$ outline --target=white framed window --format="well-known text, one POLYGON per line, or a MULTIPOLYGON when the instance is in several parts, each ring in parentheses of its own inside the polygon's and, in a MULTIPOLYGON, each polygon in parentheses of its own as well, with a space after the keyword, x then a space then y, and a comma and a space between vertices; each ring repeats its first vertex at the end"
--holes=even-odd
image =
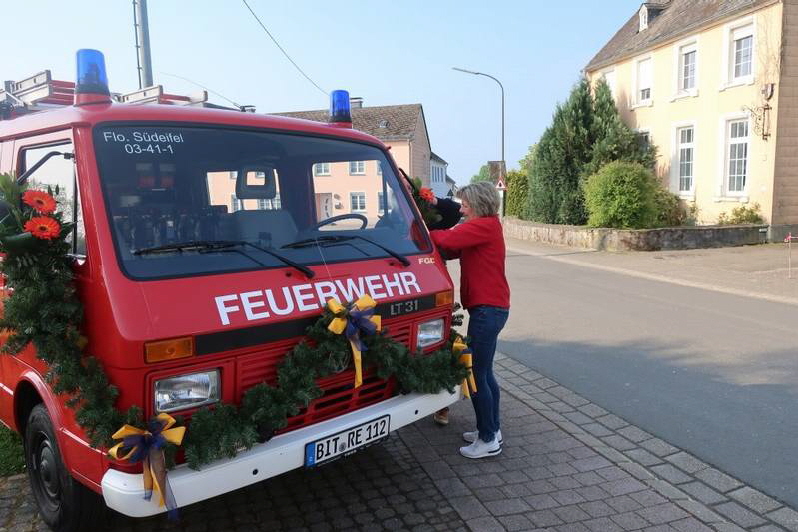
POLYGON ((755 38, 755 23, 753 17, 748 17, 726 26, 724 36, 724 50, 722 65, 722 77, 724 81, 721 89, 734 86, 753 83, 755 74, 755 49, 756 45, 755 38))
POLYGON ((231 194, 231 212, 236 212, 242 210, 243 210, 243 204, 242 200, 238 198, 235 194, 231 194))
POLYGON ((676 131, 677 151, 678 191, 680 195, 687 195, 692 194, 694 187, 695 147, 695 129, 692 125, 678 128, 676 131))
POLYGON ((366 196, 365 192, 350 192, 350 198, 351 212, 366 212, 366 196))
POLYGON ((635 132, 635 137, 638 145, 644 148, 651 145, 651 138, 649 130, 645 129, 636 129, 635 132))
POLYGON ((317 163, 313 165, 313 176, 326 176, 330 175, 330 162, 324 162, 322 163, 317 163))
POLYGON ((365 161, 349 161, 349 175, 365 175, 365 161))
POLYGON ((376 161, 377 175, 382 175, 382 165, 381 161, 376 161))
POLYGON ((671 101, 683 98, 698 96, 700 54, 699 53, 699 44, 700 36, 696 35, 689 37, 674 44, 673 49, 673 70, 674 74, 672 80, 673 94, 671 101))
POLYGON ((696 86, 697 57, 698 51, 695 42, 687 45, 680 47, 679 51, 678 76, 678 88, 677 93, 688 94, 695 92, 696 86))
POLYGON ((635 67, 634 71, 635 75, 633 106, 637 106, 652 105, 653 79, 653 60, 651 56, 635 60, 635 67))
POLYGON ((378 214, 385 214, 384 196, 383 192, 379 190, 377 194, 378 198, 378 214))
POLYGON ((750 76, 752 73, 753 35, 745 35, 734 39, 733 44, 733 53, 732 78, 736 80, 750 76))
POLYGON ((647 8, 644 4, 639 11, 639 25, 638 32, 645 30, 648 26, 648 12, 647 8))
POLYGON ((750 155, 750 124, 748 118, 730 120, 726 121, 726 127, 724 189, 727 196, 745 196, 750 155))

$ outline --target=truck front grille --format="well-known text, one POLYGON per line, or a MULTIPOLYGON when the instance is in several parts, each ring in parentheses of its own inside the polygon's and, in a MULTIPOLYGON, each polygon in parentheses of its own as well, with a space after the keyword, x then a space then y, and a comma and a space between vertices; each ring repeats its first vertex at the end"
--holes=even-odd
MULTIPOLYGON (((380 402, 393 396, 396 391, 395 379, 384 380, 377 377, 372 369, 364 371, 363 385, 355 390, 354 385, 354 371, 349 369, 340 373, 321 378, 316 382, 324 394, 313 401, 297 415, 289 418, 287 426, 278 433, 286 432, 309 425, 380 402)), ((237 394, 240 398, 246 390, 262 382, 274 385, 277 380, 277 368, 284 357, 296 344, 295 339, 270 344, 266 348, 251 354, 239 357, 236 363, 237 379, 237 394)), ((386 323, 388 336, 408 346, 411 337, 412 321, 386 323)))

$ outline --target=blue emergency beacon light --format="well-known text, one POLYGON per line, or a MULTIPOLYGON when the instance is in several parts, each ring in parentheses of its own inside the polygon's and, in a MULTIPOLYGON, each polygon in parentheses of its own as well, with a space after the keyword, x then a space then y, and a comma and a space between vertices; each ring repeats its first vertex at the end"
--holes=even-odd
POLYGON ((352 119, 351 117, 349 91, 344 90, 335 90, 331 93, 330 108, 330 123, 335 124, 339 124, 343 126, 347 124, 351 126, 352 119))
POLYGON ((80 49, 77 53, 77 77, 75 93, 80 94, 97 94, 110 95, 103 53, 93 49, 80 49))

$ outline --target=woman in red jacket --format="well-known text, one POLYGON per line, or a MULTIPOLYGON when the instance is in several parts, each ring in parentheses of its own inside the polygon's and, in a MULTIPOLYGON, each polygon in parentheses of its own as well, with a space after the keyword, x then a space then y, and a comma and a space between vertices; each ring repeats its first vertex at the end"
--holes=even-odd
POLYGON ((473 367, 477 390, 471 397, 476 416, 477 430, 463 433, 463 439, 472 444, 460 448, 460 453, 467 458, 480 458, 497 455, 501 452, 502 436, 500 428, 499 406, 500 390, 493 373, 493 363, 498 336, 509 316, 510 294, 505 274, 505 246, 501 223, 497 215, 499 204, 498 194, 491 182, 480 182, 460 188, 456 195, 462 202, 461 210, 466 219, 464 223, 447 230, 433 230, 430 234, 435 244, 448 254, 459 257, 461 268, 461 303, 469 312, 468 335, 473 356, 473 367))

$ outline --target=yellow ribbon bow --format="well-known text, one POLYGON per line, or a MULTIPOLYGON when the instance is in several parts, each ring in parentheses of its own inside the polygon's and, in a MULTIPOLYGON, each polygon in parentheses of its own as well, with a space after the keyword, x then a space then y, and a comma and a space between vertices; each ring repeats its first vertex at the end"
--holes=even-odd
POLYGON ((123 440, 109 450, 108 454, 117 460, 134 462, 143 461, 143 480, 146 500, 150 499, 154 489, 158 494, 159 506, 166 505, 170 513, 170 517, 175 517, 176 503, 168 483, 164 454, 163 450, 167 443, 181 445, 187 427, 172 427, 177 421, 166 413, 162 413, 148 423, 148 431, 126 424, 115 433, 111 438, 123 440))
POLYGON ((367 350, 367 348, 360 337, 360 333, 373 334, 381 329, 381 316, 374 314, 375 300, 369 295, 363 295, 348 308, 344 307, 338 300, 332 298, 327 301, 327 307, 336 316, 329 325, 327 329, 336 334, 345 334, 352 348, 355 371, 355 388, 362 386, 362 371, 361 352, 367 350))
POLYGON ((468 371, 467 377, 462 381, 461 390, 465 398, 470 398, 470 395, 477 392, 475 380, 472 367, 472 353, 465 342, 458 336, 453 343, 453 350, 456 355, 459 355, 459 362, 465 365, 468 371))

